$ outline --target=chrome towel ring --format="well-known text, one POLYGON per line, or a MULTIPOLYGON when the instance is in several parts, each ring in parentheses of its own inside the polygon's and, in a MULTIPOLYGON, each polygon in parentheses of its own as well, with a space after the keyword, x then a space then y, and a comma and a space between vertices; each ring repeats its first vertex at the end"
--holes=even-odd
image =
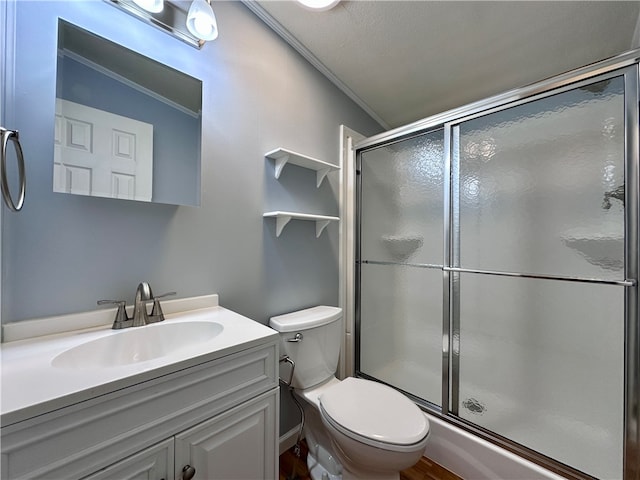
POLYGON ((10 210, 17 212, 22 209, 24 203, 26 187, 26 178, 23 152, 20 144, 18 131, 10 130, 0 127, 1 148, 0 155, 0 174, 1 180, 0 184, 3 198, 5 203, 10 210), (19 191, 17 204, 12 198, 7 178, 6 166, 7 156, 7 148, 10 140, 13 144, 17 158, 19 181, 19 191))

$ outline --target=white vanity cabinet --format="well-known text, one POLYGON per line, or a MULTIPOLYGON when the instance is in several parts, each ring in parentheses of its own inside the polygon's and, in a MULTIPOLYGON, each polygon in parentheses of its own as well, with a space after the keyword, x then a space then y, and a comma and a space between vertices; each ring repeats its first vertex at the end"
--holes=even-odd
POLYGON ((255 341, 247 348, 219 358, 160 375, 154 378, 122 388, 116 384, 111 392, 2 427, 2 479, 44 478, 49 479, 182 479, 185 465, 195 468, 195 479, 268 479, 277 477, 278 431, 278 414, 277 335, 255 341))
POLYGON ((229 480, 266 479, 276 477, 274 439, 276 425, 273 421, 277 407, 278 391, 271 391, 176 435, 170 439, 148 448, 89 476, 83 480, 136 480, 140 479, 167 480, 171 479, 180 480, 184 478, 229 480), (192 468, 193 477, 183 474, 192 468))

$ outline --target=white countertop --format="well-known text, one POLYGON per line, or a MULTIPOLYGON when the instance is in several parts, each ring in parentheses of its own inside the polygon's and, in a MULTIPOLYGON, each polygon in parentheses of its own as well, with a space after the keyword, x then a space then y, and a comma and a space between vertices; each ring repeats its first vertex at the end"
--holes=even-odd
POLYGON ((56 356, 74 346, 125 330, 112 330, 109 325, 9 342, 1 345, 0 350, 2 363, 1 370, 0 416, 2 427, 69 405, 149 380, 153 378, 219 358, 258 345, 278 341, 277 333, 268 327, 220 306, 216 306, 166 315, 165 323, 195 322, 216 322, 223 326, 223 332, 211 339, 163 357, 135 363, 106 367, 61 368, 52 366, 51 362, 56 356))

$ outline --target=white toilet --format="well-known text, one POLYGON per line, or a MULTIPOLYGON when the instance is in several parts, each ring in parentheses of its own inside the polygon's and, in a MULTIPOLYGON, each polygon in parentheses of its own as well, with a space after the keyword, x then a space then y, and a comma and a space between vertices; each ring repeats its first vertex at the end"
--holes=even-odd
POLYGON ((399 479, 399 471, 415 464, 423 454, 429 432, 429 423, 425 416, 415 404, 399 392, 383 384, 353 377, 340 381, 335 376, 343 333, 341 308, 319 306, 271 318, 269 325, 280 333, 282 355, 287 355, 295 364, 292 385, 296 394, 304 400, 305 422, 305 433, 309 450, 307 461, 311 477, 315 480, 364 479, 368 480, 399 479))

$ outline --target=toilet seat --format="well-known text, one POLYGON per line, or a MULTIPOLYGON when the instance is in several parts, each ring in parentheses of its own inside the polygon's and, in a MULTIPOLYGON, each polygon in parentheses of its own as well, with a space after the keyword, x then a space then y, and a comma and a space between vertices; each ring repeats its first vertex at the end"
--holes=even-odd
POLYGON ((386 385, 367 380, 349 377, 326 390, 319 398, 320 412, 324 420, 337 430, 357 441, 375 447, 400 452, 415 449, 416 444, 426 441, 429 431, 429 423, 422 411, 410 400, 399 392, 386 385))

